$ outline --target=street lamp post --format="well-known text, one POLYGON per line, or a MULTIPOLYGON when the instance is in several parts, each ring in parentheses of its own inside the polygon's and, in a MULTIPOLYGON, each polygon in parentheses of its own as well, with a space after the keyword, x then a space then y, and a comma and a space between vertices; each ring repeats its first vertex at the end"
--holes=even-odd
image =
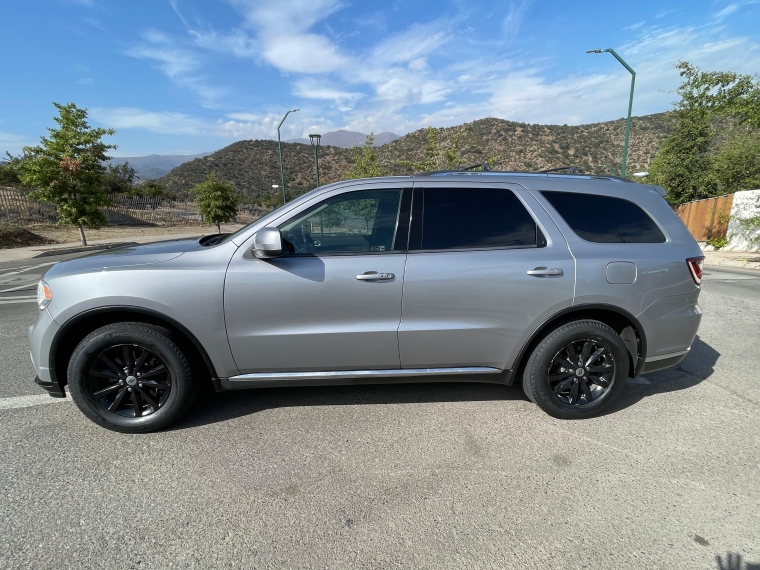
POLYGON ((634 70, 611 48, 603 49, 588 50, 587 53, 602 53, 607 52, 612 54, 631 74, 631 84, 627 119, 622 163, 622 176, 626 177, 627 154, 629 143, 632 107, 636 74, 634 70))
POLYGON ((284 180, 284 174, 282 157, 280 129, 287 117, 291 112, 298 112, 300 109, 293 109, 286 112, 286 113, 280 122, 277 128, 278 136, 278 146, 279 160, 281 179, 281 184, 283 200, 283 206, 286 202, 286 194, 284 180))
POLYGON ((314 148, 315 156, 316 183, 317 187, 320 185, 319 180, 318 157, 318 149, 320 145, 321 135, 319 134, 309 134, 310 142, 314 148))

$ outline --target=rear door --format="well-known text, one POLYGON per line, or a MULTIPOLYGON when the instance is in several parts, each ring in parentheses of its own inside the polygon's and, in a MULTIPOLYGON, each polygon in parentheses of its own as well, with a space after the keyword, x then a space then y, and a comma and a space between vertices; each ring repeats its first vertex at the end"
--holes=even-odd
POLYGON ((432 180, 414 183, 412 222, 404 283, 399 343, 402 368, 487 367, 502 369, 510 368, 516 353, 533 330, 549 315, 572 305, 575 279, 575 264, 566 242, 555 224, 533 196, 519 185, 472 183, 437 182, 432 180))

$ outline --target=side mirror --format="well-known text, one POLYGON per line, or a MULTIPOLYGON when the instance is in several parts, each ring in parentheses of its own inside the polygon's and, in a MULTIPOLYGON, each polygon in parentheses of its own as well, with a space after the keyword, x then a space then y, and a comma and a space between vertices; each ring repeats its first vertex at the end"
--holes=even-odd
POLYGON ((254 239, 254 246, 252 250, 253 255, 259 259, 269 259, 282 256, 283 251, 281 234, 279 229, 274 227, 265 227, 258 231, 254 239))

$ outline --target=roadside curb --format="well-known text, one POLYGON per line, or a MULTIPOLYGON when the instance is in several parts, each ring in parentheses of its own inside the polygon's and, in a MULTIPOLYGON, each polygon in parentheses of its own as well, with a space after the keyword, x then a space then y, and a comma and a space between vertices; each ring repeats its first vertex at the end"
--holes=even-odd
POLYGON ((704 265, 706 266, 730 268, 737 268, 760 271, 760 252, 733 251, 715 250, 708 246, 709 248, 703 248, 703 255, 705 256, 704 265))

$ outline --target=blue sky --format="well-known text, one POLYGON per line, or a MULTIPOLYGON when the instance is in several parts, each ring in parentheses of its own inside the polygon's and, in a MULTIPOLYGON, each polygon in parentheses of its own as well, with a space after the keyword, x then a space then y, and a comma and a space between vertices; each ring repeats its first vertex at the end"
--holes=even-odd
POLYGON ((0 93, 0 151, 19 152, 23 145, 36 143, 56 114, 52 102, 72 102, 89 110, 92 125, 116 128, 114 156, 212 151, 244 138, 276 138, 276 126, 286 109, 300 107, 283 125, 283 139, 343 128, 365 132, 393 131, 400 135, 425 126, 449 126, 489 116, 535 123, 576 124, 614 119, 625 115, 630 76, 609 54, 587 56, 586 49, 614 47, 638 71, 634 115, 668 110, 679 78, 672 64, 685 59, 705 69, 733 70, 748 73, 760 72, 760 0, 549 1, 425 0, 414 1, 328 0, 111 0, 4 1, 0 9, 0 46, 4 55, 0 93))

